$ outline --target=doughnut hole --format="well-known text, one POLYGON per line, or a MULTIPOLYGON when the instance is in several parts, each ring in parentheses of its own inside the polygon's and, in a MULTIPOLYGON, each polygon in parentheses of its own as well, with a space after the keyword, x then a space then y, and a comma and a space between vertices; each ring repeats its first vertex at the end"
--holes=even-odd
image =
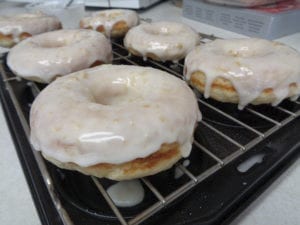
POLYGON ((88 34, 73 34, 69 33, 63 36, 56 36, 56 34, 54 33, 49 33, 49 36, 36 37, 36 39, 32 43, 35 45, 36 45, 41 48, 58 48, 73 45, 75 45, 83 40, 87 38, 89 38, 88 34))
POLYGON ((132 90, 133 89, 129 87, 125 84, 122 83, 118 84, 109 85, 109 87, 103 87, 98 89, 96 86, 90 85, 88 87, 91 91, 94 101, 94 103, 102 105, 106 105, 110 106, 115 105, 125 105, 138 100, 140 96, 136 91, 132 90))
POLYGON ((218 52, 216 53, 222 54, 226 56, 233 57, 241 57, 246 58, 256 56, 254 57, 268 55, 271 51, 273 47, 272 44, 267 41, 263 40, 258 40, 253 44, 249 46, 245 46, 243 42, 243 40, 236 40, 236 42, 227 44, 228 45, 223 45, 219 42, 220 51, 222 52, 218 52))
POLYGON ((112 10, 114 11, 109 13, 105 12, 101 12, 97 15, 95 16, 99 16, 109 20, 112 20, 118 17, 123 15, 123 12, 122 12, 118 10, 112 10))
POLYGON ((179 34, 178 33, 181 31, 173 27, 159 26, 145 26, 144 29, 145 32, 152 35, 161 35, 166 36, 179 34))
POLYGON ((63 47, 67 45, 65 42, 65 41, 57 39, 58 40, 53 40, 50 42, 46 40, 40 40, 38 44, 39 47, 44 48, 56 48, 63 47))
POLYGON ((150 25, 146 26, 143 28, 145 32, 151 35, 171 36, 173 36, 177 34, 179 34, 185 31, 182 27, 178 27, 177 24, 170 24, 166 25, 156 24, 148 24, 150 25))

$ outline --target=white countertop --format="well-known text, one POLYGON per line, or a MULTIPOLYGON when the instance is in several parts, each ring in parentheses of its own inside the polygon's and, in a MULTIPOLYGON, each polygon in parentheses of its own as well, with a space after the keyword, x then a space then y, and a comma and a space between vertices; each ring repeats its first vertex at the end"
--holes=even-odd
MULTIPOLYGON (((0 162, 0 175, 1 179, 0 186, 0 225, 38 225, 40 222, 35 208, 31 198, 29 190, 12 142, 2 111, 0 109, 0 148, 2 160, 0 162)), ((300 207, 300 160, 298 160, 286 171, 261 195, 233 221, 232 225, 300 225, 300 215, 299 211, 300 207)), ((220 37, 239 37, 243 36, 231 32, 182 18, 181 15, 181 9, 174 6, 169 2, 165 2, 141 13, 142 18, 151 18, 155 21, 162 20, 177 21, 181 21, 188 24, 196 29, 197 31, 209 34, 214 34, 220 37)), ((278 39, 280 41, 300 50, 300 33, 299 33, 278 39)))

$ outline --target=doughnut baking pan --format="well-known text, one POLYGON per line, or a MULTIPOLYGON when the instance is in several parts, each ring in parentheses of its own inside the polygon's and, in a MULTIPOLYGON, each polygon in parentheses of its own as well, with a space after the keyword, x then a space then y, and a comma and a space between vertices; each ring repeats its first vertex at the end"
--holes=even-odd
MULTIPOLYGON (((229 222, 248 205, 286 168, 299 156, 300 143, 299 138, 300 116, 300 100, 294 101, 286 100, 277 107, 267 106, 247 106, 243 111, 239 111, 235 105, 220 103, 204 98, 196 92, 203 117, 196 130, 192 154, 188 159, 184 159, 173 168, 159 174, 141 179, 145 192, 145 198, 139 205, 129 208, 122 208, 115 206, 107 195, 106 188, 114 182, 108 180, 85 176, 76 172, 62 170, 43 160, 39 152, 32 150, 28 140, 29 131, 28 116, 31 104, 34 98, 44 86, 18 78, 7 68, 5 54, 1 57, 0 70, 0 96, 12 136, 37 209, 43 224, 71 225, 90 224, 178 224, 202 224, 208 225, 225 224, 229 222), (175 179, 175 174, 180 170, 183 175, 175 179)), ((156 62, 151 60, 145 61, 137 57, 129 56, 121 41, 113 41, 114 64, 130 64, 155 67, 169 72, 181 78, 183 68, 182 61, 177 64, 156 62)), ((216 37, 202 34, 202 42, 210 41, 216 37)))

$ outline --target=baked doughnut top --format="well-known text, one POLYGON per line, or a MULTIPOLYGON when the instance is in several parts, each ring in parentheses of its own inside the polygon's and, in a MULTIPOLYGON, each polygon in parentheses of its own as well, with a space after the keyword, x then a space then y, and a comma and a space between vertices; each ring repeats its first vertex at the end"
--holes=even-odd
POLYGON ((42 151, 43 155, 61 162, 70 162, 85 167, 101 163, 120 164, 139 158, 144 158, 159 150, 163 144, 178 143, 181 155, 185 157, 189 155, 193 138, 193 133, 196 123, 201 117, 193 91, 187 86, 185 82, 165 72, 153 68, 130 66, 102 65, 66 76, 57 79, 45 88, 34 101, 30 113, 31 141, 35 149, 42 151))
POLYGON ((37 35, 27 39, 12 48, 8 55, 7 64, 14 73, 26 79, 32 80, 44 83, 48 83, 58 76, 63 76, 70 73, 91 67, 94 63, 110 63, 112 59, 112 51, 110 41, 106 39, 104 35, 98 32, 92 30, 76 29, 75 30, 69 29, 49 32, 37 35))
POLYGON ((129 29, 135 26, 139 23, 139 17, 137 13, 132 10, 118 9, 111 9, 109 10, 105 10, 94 12, 89 16, 82 19, 81 18, 80 25, 81 28, 87 28, 91 29, 96 30, 103 33, 107 37, 120 37, 124 36, 129 29))
POLYGON ((238 94, 240 110, 246 105, 250 103, 266 90, 271 90, 275 97, 271 102, 274 106, 278 104, 287 97, 299 96, 300 90, 300 54, 295 50, 278 42, 271 41, 253 38, 240 39, 216 40, 199 46, 189 53, 185 60, 185 76, 188 81, 194 73, 199 72, 205 76, 205 80, 204 97, 209 98, 213 82, 218 78, 224 78, 231 82, 235 90, 238 94), (289 89, 290 85, 294 86, 292 94, 289 89))
POLYGON ((191 28, 185 24, 165 21, 160 22, 148 23, 141 24, 129 30, 124 39, 124 45, 132 54, 137 55, 143 57, 145 61, 148 57, 158 61, 171 61, 176 62, 181 59, 185 57, 195 46, 199 44, 200 38, 198 34, 191 28))

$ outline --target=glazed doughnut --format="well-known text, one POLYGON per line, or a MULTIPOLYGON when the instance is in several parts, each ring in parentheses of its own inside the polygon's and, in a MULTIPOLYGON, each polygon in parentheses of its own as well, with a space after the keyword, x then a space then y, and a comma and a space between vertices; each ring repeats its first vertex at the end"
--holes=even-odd
POLYGON ((43 14, 39 13, 33 14, 21 14, 13 16, 0 16, 0 46, 5 47, 11 47, 22 40, 28 37, 38 34, 54 30, 61 29, 62 27, 61 23, 57 17, 43 14))
POLYGON ((30 114, 31 142, 36 150, 40 150, 44 157, 59 167, 79 171, 85 174, 117 180, 131 179, 154 174, 169 168, 182 157, 187 157, 190 153, 193 140, 193 133, 196 123, 201 117, 194 93, 185 82, 165 72, 152 68, 122 65, 102 65, 91 69, 83 70, 55 80, 42 91, 33 102, 30 114))
POLYGON ((110 63, 112 59, 112 51, 110 43, 101 33, 90 30, 58 30, 34 36, 23 41, 12 48, 7 57, 7 63, 9 67, 15 74, 27 79, 44 83, 49 83, 58 76, 62 76, 80 70, 104 63, 110 63))
POLYGON ((198 34, 186 25, 178 23, 170 22, 154 22, 156 23, 145 24, 141 24, 131 29, 126 35, 124 41, 125 46, 131 54, 141 56, 145 59, 150 58, 159 61, 171 61, 175 62, 185 57, 189 51, 191 51, 195 46, 199 44, 200 39, 198 34))
POLYGON ((80 22, 80 27, 86 29, 92 29, 102 33, 109 37, 115 38, 122 37, 126 34, 129 29, 135 26, 139 23, 139 16, 135 11, 131 10, 112 9, 110 10, 106 10, 95 12, 90 16, 83 18, 80 22))
POLYGON ((241 109, 248 104, 268 104, 277 105, 285 98, 298 96, 300 92, 300 54, 295 50, 287 46, 277 42, 260 39, 250 38, 244 39, 216 40, 198 47, 188 54, 185 60, 185 77, 191 84, 202 92, 206 98, 211 97, 222 102, 237 103, 241 109))

